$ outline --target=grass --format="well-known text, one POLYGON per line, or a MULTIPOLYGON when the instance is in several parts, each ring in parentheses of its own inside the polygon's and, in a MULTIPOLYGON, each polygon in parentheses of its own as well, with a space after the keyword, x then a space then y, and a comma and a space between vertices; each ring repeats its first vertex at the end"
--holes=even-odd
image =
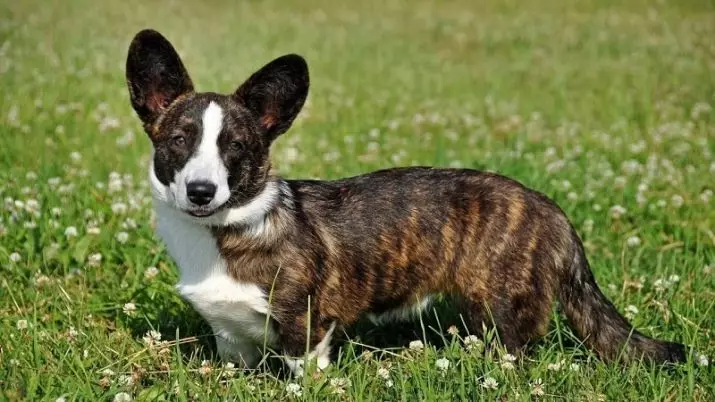
POLYGON ((565 1, 458 0, 444 4, 398 0, 370 1, 339 5, 324 0, 244 2, 95 2, 76 0, 56 4, 31 0, 0 3, 0 197, 0 399, 7 400, 239 400, 530 400, 715 400, 715 372, 705 359, 715 357, 715 211, 712 193, 715 174, 715 45, 715 4, 704 1, 565 1), (684 342, 701 355, 676 368, 606 365, 577 343, 555 310, 552 331, 521 360, 511 364, 498 354, 465 344, 466 332, 449 305, 439 304, 419 322, 382 329, 360 324, 344 337, 338 361, 323 373, 292 380, 273 370, 245 373, 229 370, 214 359, 209 327, 175 294, 176 268, 152 233, 150 197, 145 179, 149 145, 129 104, 122 67, 132 34, 145 26, 159 29, 176 45, 200 90, 231 91, 254 70, 278 55, 295 51, 307 57, 313 82, 308 104, 295 126, 274 145, 273 163, 286 178, 335 178, 396 165, 460 166, 498 171, 550 195, 564 208, 585 241, 595 275, 608 297, 648 335, 684 342), (421 350, 407 348, 410 340, 429 340, 421 350))

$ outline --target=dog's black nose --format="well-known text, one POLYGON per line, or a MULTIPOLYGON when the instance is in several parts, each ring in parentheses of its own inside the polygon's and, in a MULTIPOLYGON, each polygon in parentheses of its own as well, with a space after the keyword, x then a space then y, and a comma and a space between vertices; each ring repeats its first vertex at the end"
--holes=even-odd
POLYGON ((191 202, 197 205, 205 205, 211 202, 216 192, 217 187, 212 183, 205 181, 197 181, 193 182, 189 182, 187 185, 187 196, 191 202))

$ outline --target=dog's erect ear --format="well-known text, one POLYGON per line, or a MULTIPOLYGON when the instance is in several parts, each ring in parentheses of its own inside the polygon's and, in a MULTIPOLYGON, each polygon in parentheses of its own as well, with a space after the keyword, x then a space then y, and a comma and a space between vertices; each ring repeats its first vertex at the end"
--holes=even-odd
POLYGON ((179 56, 169 41, 156 31, 147 29, 136 34, 129 48, 126 65, 126 77, 132 105, 144 124, 145 130, 149 133, 158 116, 178 97, 193 91, 193 84, 179 56))
POLYGON ((309 89, 309 76, 307 64, 302 57, 294 54, 290 54, 275 59, 256 72, 238 88, 234 95, 237 101, 253 112, 269 141, 273 140, 288 129, 304 104, 309 89))

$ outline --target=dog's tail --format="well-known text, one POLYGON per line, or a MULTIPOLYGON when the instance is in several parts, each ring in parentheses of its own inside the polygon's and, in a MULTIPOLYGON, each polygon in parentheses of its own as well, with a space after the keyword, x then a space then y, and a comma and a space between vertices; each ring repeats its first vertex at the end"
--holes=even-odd
POLYGON ((586 345, 604 360, 623 359, 627 361, 641 358, 658 363, 686 361, 685 345, 650 338, 635 330, 600 290, 596 283, 585 255, 582 243, 574 231, 573 233, 575 252, 570 268, 564 272, 560 287, 560 302, 571 326, 586 345))

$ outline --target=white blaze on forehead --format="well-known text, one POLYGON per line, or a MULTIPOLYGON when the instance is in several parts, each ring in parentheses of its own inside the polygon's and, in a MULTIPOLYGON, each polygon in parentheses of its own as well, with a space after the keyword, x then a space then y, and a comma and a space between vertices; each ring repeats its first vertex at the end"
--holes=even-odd
POLYGON ((200 143, 193 156, 184 168, 188 181, 204 180, 209 181, 217 185, 218 177, 225 168, 221 162, 219 153, 218 142, 218 138, 221 132, 223 124, 223 112, 222 108, 212 101, 205 110, 202 119, 202 125, 203 129, 200 143))
POLYGON ((223 127, 223 120, 224 114, 223 110, 219 105, 212 101, 204 111, 202 118, 202 133, 200 143, 187 163, 175 176, 175 195, 177 206, 184 209, 190 206, 186 193, 186 186, 189 182, 200 181, 208 182, 217 186, 217 191, 214 198, 208 206, 210 208, 218 208, 230 198, 230 190, 228 186, 228 170, 221 159, 218 144, 218 139, 223 127))
POLYGON ((210 102, 210 103, 204 112, 202 119, 203 129, 202 141, 199 150, 209 151, 218 150, 217 140, 223 126, 223 109, 214 102, 210 102))

